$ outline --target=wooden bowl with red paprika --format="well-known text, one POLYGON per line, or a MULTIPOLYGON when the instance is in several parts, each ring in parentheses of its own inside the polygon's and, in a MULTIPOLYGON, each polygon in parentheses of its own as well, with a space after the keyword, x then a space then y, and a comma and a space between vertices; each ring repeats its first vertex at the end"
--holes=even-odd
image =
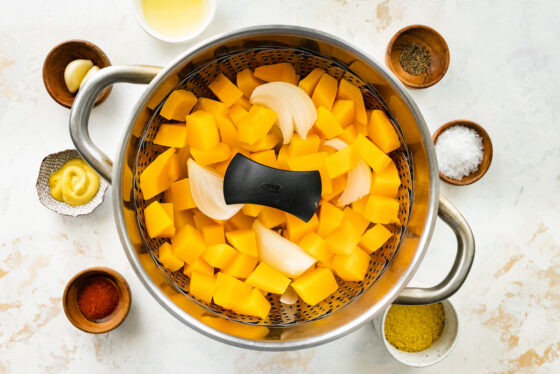
POLYGON ((124 277, 114 270, 104 267, 94 267, 82 271, 74 276, 68 283, 64 291, 63 300, 63 305, 66 316, 73 325, 83 331, 96 334, 109 332, 119 326, 124 320, 128 314, 131 302, 131 295, 129 286, 124 277))

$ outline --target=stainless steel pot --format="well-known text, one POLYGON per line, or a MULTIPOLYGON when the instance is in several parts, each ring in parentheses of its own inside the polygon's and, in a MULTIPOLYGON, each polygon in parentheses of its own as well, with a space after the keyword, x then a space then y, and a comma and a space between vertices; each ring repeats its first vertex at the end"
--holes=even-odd
POLYGON ((444 197, 439 196, 438 170, 433 144, 421 113, 402 84, 382 66, 361 51, 340 39, 324 33, 304 28, 289 26, 265 26, 249 28, 219 36, 189 49, 165 68, 150 66, 114 66, 103 69, 90 79, 80 91, 73 105, 70 117, 70 133, 76 148, 88 163, 106 180, 113 183, 113 202, 116 225, 126 254, 136 274, 155 299, 176 318, 188 326, 219 341, 245 348, 276 351, 307 348, 328 342, 347 334, 371 320, 391 303, 412 304, 425 304, 439 302, 453 295, 461 286, 467 276, 473 261, 475 245, 471 230, 464 218, 444 197), (357 76, 375 90, 389 108, 397 122, 409 153, 411 187, 409 221, 401 236, 398 249, 391 262, 373 284, 349 304, 322 318, 303 323, 269 328, 233 322, 217 316, 173 289, 148 255, 145 244, 139 233, 132 196, 136 158, 141 137, 150 121, 154 109, 190 72, 221 57, 251 48, 266 48, 272 45, 308 51, 332 60, 357 76), (119 82, 147 84, 147 88, 134 107, 117 156, 116 165, 91 141, 88 131, 88 120, 96 98, 104 88, 119 82), (406 287, 420 263, 428 246, 435 223, 436 214, 453 229, 457 238, 456 258, 448 275, 436 286, 429 288, 410 288, 406 287))

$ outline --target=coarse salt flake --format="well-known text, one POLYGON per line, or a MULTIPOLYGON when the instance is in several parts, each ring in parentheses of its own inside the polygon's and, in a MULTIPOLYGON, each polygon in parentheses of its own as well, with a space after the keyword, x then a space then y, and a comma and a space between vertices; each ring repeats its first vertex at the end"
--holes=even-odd
POLYGON ((455 179, 460 179, 471 174, 477 170, 483 159, 484 149, 482 139, 478 133, 474 130, 460 125, 456 125, 444 131, 438 136, 435 148, 440 172, 447 177, 455 179))

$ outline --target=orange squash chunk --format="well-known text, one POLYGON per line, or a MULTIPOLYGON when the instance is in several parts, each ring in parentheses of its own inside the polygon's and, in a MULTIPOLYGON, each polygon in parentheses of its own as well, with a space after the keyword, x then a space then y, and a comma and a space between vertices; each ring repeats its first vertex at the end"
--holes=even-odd
POLYGON ((221 142, 229 146, 231 149, 239 147, 238 134, 237 130, 233 123, 229 119, 224 116, 215 116, 216 123, 220 134, 221 142))
POLYGON ((206 248, 202 234, 194 227, 190 225, 187 225, 180 229, 171 240, 174 253, 185 262, 188 264, 193 264, 205 250, 206 248))
POLYGON ((349 100, 353 100, 355 107, 355 118, 356 122, 366 125, 368 124, 368 120, 365 108, 363 97, 360 89, 349 82, 343 79, 341 79, 338 87, 337 96, 338 99, 349 100))
POLYGON ((294 134, 291 140, 289 145, 286 145, 289 158, 293 158, 309 154, 317 153, 321 142, 321 140, 317 135, 313 134, 307 136, 306 139, 302 139, 298 134, 294 134))
POLYGON ((167 269, 172 272, 179 270, 184 264, 184 262, 176 256, 173 252, 169 243, 166 242, 159 246, 158 253, 158 261, 167 269))
POLYGON ((144 169, 140 176, 140 188, 143 194, 144 199, 147 200, 170 188, 170 183, 167 171, 168 163, 172 156, 175 152, 175 148, 170 148, 161 154, 144 169))
POLYGON ((187 137, 187 143, 191 146, 203 150, 210 150, 218 146, 219 142, 219 135, 217 126, 213 116, 211 113, 199 110, 186 117, 187 137))
POLYGON ((157 133, 153 141, 154 144, 162 145, 164 146, 181 148, 186 146, 186 139, 187 135, 186 126, 183 124, 162 124, 159 128, 157 133))
POLYGON ((322 76, 325 72, 324 70, 317 68, 315 68, 312 72, 308 74, 305 78, 300 81, 299 80, 298 87, 299 87, 309 96, 311 96, 317 84, 322 76))
POLYGON ((383 152, 388 153, 400 147, 400 140, 391 122, 385 113, 380 110, 374 110, 371 114, 369 125, 369 136, 373 141, 383 152))
POLYGON ((359 159, 358 153, 353 146, 348 146, 333 154, 329 155, 326 159, 326 165, 328 174, 331 179, 333 179, 347 173, 351 170, 356 167, 359 159))
POLYGON ((197 98, 192 92, 185 90, 174 90, 168 97, 162 107, 160 111, 160 115, 165 118, 169 120, 175 120, 183 122, 194 106, 197 102, 197 98))
POLYGON ((243 282, 234 277, 218 271, 216 279, 216 284, 213 299, 216 304, 228 309, 232 309, 239 301, 247 298, 251 291, 251 287, 243 282))
POLYGON ((236 249, 241 252, 254 257, 258 257, 258 252, 255 231, 248 229, 238 230, 230 231, 225 234, 228 242, 236 249))
POLYGON ((365 218, 369 220, 374 223, 388 224, 391 223, 399 223, 398 213, 400 204, 399 204, 398 200, 385 197, 381 196, 370 195, 367 202, 366 207, 364 214, 365 218))
POLYGON ((324 238, 338 227, 339 227, 341 223, 343 218, 343 211, 327 201, 322 201, 319 214, 319 221, 317 233, 324 238))
POLYGON ((386 168, 383 172, 379 173, 374 172, 372 178, 372 182, 370 192, 373 195, 383 196, 391 198, 397 198, 399 189, 401 182, 398 171, 393 161, 386 168))
POLYGON ((210 265, 214 267, 222 269, 227 267, 231 263, 235 257, 238 252, 230 246, 226 244, 218 244, 210 246, 202 253, 201 258, 205 261, 210 265))
POLYGON ((319 261, 324 263, 328 263, 332 260, 333 254, 328 248, 323 238, 314 232, 308 232, 301 240, 298 245, 301 247, 311 255, 319 261))
POLYGON ((252 70, 247 68, 237 73, 236 81, 237 85, 242 92, 245 97, 250 98, 254 89, 258 86, 264 82, 254 77, 252 70))
POLYGON ((189 277, 195 272, 212 276, 214 275, 214 268, 208 264, 203 260, 201 258, 197 258, 192 264, 185 266, 183 273, 187 276, 189 277))
POLYGON ((335 255, 332 261, 332 265, 335 271, 340 278, 346 281, 362 281, 366 275, 369 265, 370 259, 370 255, 359 248, 357 246, 349 255, 343 255, 339 254, 335 255))
POLYGON ((185 178, 177 181, 172 182, 169 191, 171 195, 171 202, 175 205, 173 205, 175 210, 178 211, 195 208, 196 206, 192 197, 190 187, 189 179, 185 178))
POLYGON ((325 239, 328 249, 336 254, 350 254, 358 244, 361 237, 361 235, 353 226, 351 222, 347 221, 342 221, 341 225, 330 233, 325 239))
POLYGON ((247 284, 264 291, 279 294, 283 294, 290 283, 290 279, 285 276, 281 273, 264 262, 261 262, 246 280, 247 284))
POLYGON ((154 201, 144 209, 144 215, 148 234, 150 238, 163 237, 170 237, 174 235, 175 227, 174 228, 172 204, 164 204, 154 201), (169 208, 171 208, 171 217, 169 214, 169 208))
POLYGON ((242 119, 238 126, 239 136, 239 141, 251 145, 255 143, 259 140, 265 137, 276 121, 278 115, 272 110, 260 105, 254 105, 247 116, 242 119))
POLYGON ((210 246, 218 244, 225 244, 225 238, 224 229, 223 225, 219 224, 210 224, 212 225, 207 225, 202 228, 202 232, 204 240, 206 246, 210 246))
POLYGON ((276 227, 286 222, 286 216, 284 212, 275 208, 265 206, 262 210, 258 217, 258 219, 265 227, 270 228, 276 227))
POLYGON ((316 231, 319 223, 316 213, 308 222, 304 222, 304 221, 290 214, 286 213, 285 212, 286 218, 287 234, 287 238, 291 241, 295 243, 299 242, 308 232, 312 231, 316 231))
POLYGON ((215 291, 216 284, 216 280, 213 275, 204 274, 196 272, 193 272, 191 276, 189 292, 194 296, 200 299, 209 303, 212 299, 212 297, 215 291))
POLYGON ((254 288, 250 292, 248 296, 233 307, 234 311, 238 313, 258 317, 262 319, 268 318, 267 317, 271 308, 271 304, 269 302, 266 298, 258 289, 254 288))
POLYGON ((205 150, 193 147, 191 147, 191 153, 196 162, 201 166, 205 166, 227 160, 231 155, 231 149, 227 144, 223 143, 219 143, 215 148, 209 150, 205 150))
POLYGON ((391 158, 386 154, 367 138, 363 134, 359 134, 355 140, 353 144, 362 159, 376 172, 382 172, 391 162, 391 158))
POLYGON ((360 240, 360 246, 368 252, 372 253, 382 247, 393 234, 388 230, 381 224, 377 224, 371 228, 372 229, 367 230, 360 240))
POLYGON ((330 139, 339 135, 343 132, 343 129, 333 114, 323 106, 319 106, 317 110, 317 119, 315 125, 324 138, 330 139))
POLYGON ((329 110, 331 110, 335 99, 337 94, 337 87, 338 83, 337 80, 328 74, 323 74, 321 77, 314 90, 311 98, 316 107, 322 106, 329 110))
POLYGON ((224 74, 220 73, 213 82, 208 85, 208 88, 228 107, 229 107, 239 100, 243 96, 243 92, 228 79, 224 74))
POLYGON ((320 267, 310 272, 307 272, 292 282, 292 287, 304 302, 310 305, 315 305, 327 298, 338 289, 338 285, 334 276, 331 270, 323 267, 320 267))
POLYGON ((224 269, 224 273, 228 274, 237 278, 244 279, 250 275, 257 265, 259 261, 257 257, 250 256, 244 253, 238 252, 232 262, 224 269))
POLYGON ((277 63, 279 64, 266 65, 257 67, 253 74, 254 77, 262 80, 268 82, 281 81, 291 83, 295 85, 297 84, 297 79, 295 70, 292 64, 288 63, 277 63))
POLYGON ((332 113, 340 125, 344 128, 348 126, 354 122, 355 116, 355 106, 354 101, 350 100, 346 100, 338 99, 333 103, 332 113))
POLYGON ((220 116, 224 116, 227 114, 228 108, 224 103, 204 97, 200 97, 198 101, 196 109, 199 110, 205 111, 210 113, 216 117, 220 116))

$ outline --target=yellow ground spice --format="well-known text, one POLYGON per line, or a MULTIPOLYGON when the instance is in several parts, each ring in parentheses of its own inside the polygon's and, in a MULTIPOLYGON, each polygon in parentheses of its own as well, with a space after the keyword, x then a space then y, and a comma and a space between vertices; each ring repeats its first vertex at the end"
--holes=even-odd
POLYGON ((386 316, 384 331, 387 341, 399 350, 409 352, 418 352, 427 349, 435 343, 441 335, 445 321, 445 316, 441 303, 436 304, 412 306, 398 305, 392 305, 386 316))

